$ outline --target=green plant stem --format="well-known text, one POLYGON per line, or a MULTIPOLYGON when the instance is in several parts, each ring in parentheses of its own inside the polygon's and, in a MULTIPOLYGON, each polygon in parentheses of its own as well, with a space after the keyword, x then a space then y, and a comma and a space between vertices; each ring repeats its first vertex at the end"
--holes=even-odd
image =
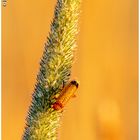
POLYGON ((62 88, 68 81, 70 77, 72 64, 73 60, 73 51, 76 46, 76 35, 78 31, 77 29, 78 25, 78 18, 80 1, 78 0, 58 0, 55 9, 54 16, 53 20, 51 24, 51 29, 46 45, 45 43, 45 47, 42 58, 40 62, 40 70, 37 76, 37 80, 32 98, 31 106, 30 106, 28 114, 27 119, 25 130, 23 136, 23 140, 56 140, 57 136, 57 129, 59 125, 59 123, 60 117, 62 113, 59 111, 54 110, 51 106, 55 101, 52 97, 56 94, 59 94, 62 89, 62 88))

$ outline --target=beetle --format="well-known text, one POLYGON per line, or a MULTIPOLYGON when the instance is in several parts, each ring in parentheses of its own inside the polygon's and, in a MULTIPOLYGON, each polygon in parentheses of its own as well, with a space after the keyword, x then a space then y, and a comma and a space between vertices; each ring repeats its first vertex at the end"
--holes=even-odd
POLYGON ((61 110, 67 103, 72 97, 76 97, 75 93, 78 88, 79 84, 76 80, 72 80, 70 83, 63 88, 60 94, 56 100, 56 101, 52 106, 53 109, 56 110, 61 110))

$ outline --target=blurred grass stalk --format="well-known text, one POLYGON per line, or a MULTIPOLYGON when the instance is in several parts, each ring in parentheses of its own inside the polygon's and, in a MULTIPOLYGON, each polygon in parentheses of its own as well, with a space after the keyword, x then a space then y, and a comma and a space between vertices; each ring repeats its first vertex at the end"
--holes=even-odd
POLYGON ((59 111, 54 110, 51 106, 55 101, 52 97, 56 94, 60 93, 60 92, 62 88, 68 81, 70 77, 71 72, 71 68, 73 60, 73 51, 76 46, 76 35, 78 31, 78 20, 80 0, 57 0, 57 3, 55 9, 54 16, 53 20, 51 24, 51 29, 46 45, 45 43, 45 47, 42 58, 40 62, 40 70, 37 76, 37 80, 32 98, 32 102, 28 113, 26 125, 24 134, 23 135, 23 140, 55 140, 57 137, 57 129, 59 125, 60 115, 61 117, 61 112, 59 111))
POLYGON ((110 99, 106 99, 102 101, 99 105, 97 112, 97 139, 100 140, 123 140, 122 133, 122 126, 121 115, 119 106, 116 101, 110 99))

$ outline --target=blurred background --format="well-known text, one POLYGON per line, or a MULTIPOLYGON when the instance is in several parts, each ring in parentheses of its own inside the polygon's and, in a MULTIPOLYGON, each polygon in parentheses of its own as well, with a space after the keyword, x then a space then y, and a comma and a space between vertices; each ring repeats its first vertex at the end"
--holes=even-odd
MULTIPOLYGON (((80 86, 78 90, 77 97, 67 104, 65 111, 61 120, 61 127, 59 131, 59 139, 62 140, 137 140, 138 138, 138 88, 138 16, 138 0, 108 0, 104 1, 100 0, 83 0, 81 8, 81 13, 79 26, 80 28, 80 32, 77 39, 78 41, 78 47, 75 56, 75 62, 72 71, 72 79, 77 78, 80 82, 80 86)), ((35 83, 36 75, 38 71, 39 63, 42 54, 45 41, 49 31, 50 25, 53 15, 56 0, 29 1, 25 0, 15 1, 17 0, 7 0, 7 7, 2 7, 2 140, 20 140, 23 133, 28 108, 30 104, 31 98, 35 83)))

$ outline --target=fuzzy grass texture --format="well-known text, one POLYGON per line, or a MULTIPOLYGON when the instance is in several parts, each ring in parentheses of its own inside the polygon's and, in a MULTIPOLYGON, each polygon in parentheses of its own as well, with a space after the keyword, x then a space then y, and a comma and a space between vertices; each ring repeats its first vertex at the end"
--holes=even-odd
POLYGON ((57 129, 59 125, 59 122, 62 112, 54 110, 51 106, 55 101, 55 100, 56 99, 52 98, 55 94, 59 94, 62 89, 62 88, 68 81, 70 77, 72 64, 73 60, 73 53, 74 49, 76 46, 76 35, 78 32, 78 18, 79 12, 80 0, 57 0, 57 3, 55 8, 53 22, 52 20, 51 26, 51 30, 47 39, 44 50, 42 58, 40 62, 40 68, 39 72, 37 76, 37 81, 35 87, 34 92, 32 96, 32 100, 26 120, 26 125, 22 140, 56 140, 57 138, 57 129))

